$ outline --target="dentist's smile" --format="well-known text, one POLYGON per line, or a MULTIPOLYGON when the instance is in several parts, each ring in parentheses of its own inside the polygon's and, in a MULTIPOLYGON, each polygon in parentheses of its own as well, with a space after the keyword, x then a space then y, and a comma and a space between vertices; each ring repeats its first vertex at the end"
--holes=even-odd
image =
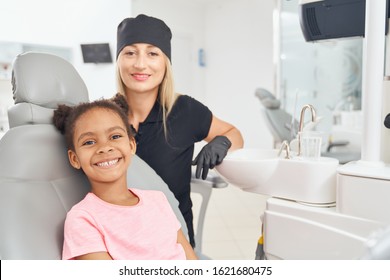
POLYGON ((140 81, 144 81, 146 80, 151 76, 147 74, 134 73, 136 74, 132 74, 132 76, 135 80, 140 81))

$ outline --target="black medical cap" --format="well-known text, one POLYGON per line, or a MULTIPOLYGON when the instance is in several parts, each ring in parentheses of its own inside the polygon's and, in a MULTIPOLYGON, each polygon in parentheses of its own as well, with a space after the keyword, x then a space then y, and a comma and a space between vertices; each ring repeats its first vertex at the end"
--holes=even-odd
POLYGON ((117 34, 117 50, 116 59, 119 55, 123 48, 129 45, 137 43, 145 43, 153 45, 161 49, 164 54, 171 60, 171 46, 170 42, 172 35, 170 28, 162 20, 152 17, 145 15, 141 14, 134 18, 126 18, 118 25, 117 34))

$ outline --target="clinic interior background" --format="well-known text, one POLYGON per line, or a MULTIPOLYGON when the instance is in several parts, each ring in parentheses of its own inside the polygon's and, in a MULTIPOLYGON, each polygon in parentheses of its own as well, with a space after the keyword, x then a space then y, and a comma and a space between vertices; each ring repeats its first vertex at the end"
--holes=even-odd
MULTIPOLYGON (((273 145, 272 137, 262 118, 260 104, 254 94, 256 88, 261 86, 273 92, 274 82, 273 37, 273 11, 275 7, 275 1, 267 0, 98 0, 0 0, 0 42, 18 43, 49 48, 65 49, 70 54, 69 58, 86 83, 91 99, 110 97, 116 92, 115 75, 115 63, 105 64, 88 64, 83 62, 80 44, 99 43, 109 43, 114 61, 116 50, 116 27, 123 18, 143 13, 163 19, 173 31, 172 49, 172 61, 175 77, 176 88, 178 92, 190 95, 205 103, 216 116, 234 124, 241 130, 245 140, 245 146, 267 148, 273 145), (203 52, 203 56, 199 57, 199 52, 203 52)), ((10 80, 10 57, 0 63, 1 68, 0 85, 0 114, 6 115, 6 107, 13 104, 10 80)), ((7 49, 2 51, 1 57, 7 56, 7 49)))

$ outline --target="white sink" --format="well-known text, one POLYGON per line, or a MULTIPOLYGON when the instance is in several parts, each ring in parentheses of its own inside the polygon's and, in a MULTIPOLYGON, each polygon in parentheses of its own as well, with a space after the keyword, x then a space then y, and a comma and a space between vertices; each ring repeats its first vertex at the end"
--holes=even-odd
POLYGON ((216 171, 228 182, 233 185, 246 191, 258 193, 265 195, 308 203, 323 204, 328 204, 336 201, 336 171, 339 165, 338 160, 333 158, 321 157, 315 160, 306 159, 299 157, 294 157, 290 159, 284 159, 284 151, 281 157, 277 156, 279 150, 263 149, 239 149, 228 154, 222 163, 216 167, 216 171))

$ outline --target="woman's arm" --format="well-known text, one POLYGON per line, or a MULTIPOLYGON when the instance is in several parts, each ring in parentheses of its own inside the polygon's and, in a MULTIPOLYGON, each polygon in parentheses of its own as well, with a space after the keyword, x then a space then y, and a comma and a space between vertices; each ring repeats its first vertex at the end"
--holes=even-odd
POLYGON ((196 260, 198 259, 192 247, 186 238, 184 234, 181 229, 178 230, 177 243, 181 244, 185 252, 186 258, 188 260, 196 260))
POLYGON ((111 256, 106 252, 96 252, 94 253, 90 253, 83 255, 75 257, 76 260, 112 260, 111 256))
POLYGON ((242 136, 239 130, 231 124, 217 118, 217 117, 213 116, 209 132, 207 136, 204 140, 208 142, 212 140, 217 136, 225 136, 229 139, 232 144, 230 148, 230 150, 235 150, 243 147, 244 141, 242 136))

